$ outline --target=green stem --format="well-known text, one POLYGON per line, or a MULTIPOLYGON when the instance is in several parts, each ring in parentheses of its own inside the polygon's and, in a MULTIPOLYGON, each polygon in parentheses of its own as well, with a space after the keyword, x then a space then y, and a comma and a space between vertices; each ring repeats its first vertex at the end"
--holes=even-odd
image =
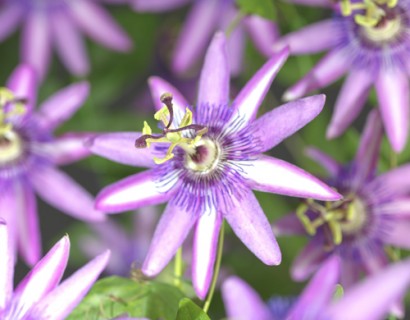
POLYGON ((182 271, 183 267, 182 250, 182 245, 177 251, 175 256, 174 265, 174 283, 176 287, 180 288, 181 286, 182 271))
POLYGON ((204 304, 203 309, 204 312, 207 313, 211 304, 215 289, 217 280, 218 278, 221 264, 223 248, 224 236, 224 222, 222 222, 222 225, 220 230, 217 255, 214 271, 213 277, 209 292, 204 304))

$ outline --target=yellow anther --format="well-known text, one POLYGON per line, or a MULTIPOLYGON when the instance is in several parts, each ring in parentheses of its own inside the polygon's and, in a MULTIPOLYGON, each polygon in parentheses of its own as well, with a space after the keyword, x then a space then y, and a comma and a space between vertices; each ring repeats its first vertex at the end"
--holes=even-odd
POLYGON ((23 114, 26 110, 24 100, 20 99, 17 99, 12 91, 4 87, 0 87, 0 135, 4 134, 12 130, 12 125, 9 121, 11 117, 16 116, 23 114), (5 107, 10 104, 12 104, 8 110, 5 110, 5 107))
POLYGON ((165 106, 158 111, 154 114, 154 118, 159 121, 163 121, 161 122, 166 126, 168 125, 169 119, 170 114, 168 108, 165 106))

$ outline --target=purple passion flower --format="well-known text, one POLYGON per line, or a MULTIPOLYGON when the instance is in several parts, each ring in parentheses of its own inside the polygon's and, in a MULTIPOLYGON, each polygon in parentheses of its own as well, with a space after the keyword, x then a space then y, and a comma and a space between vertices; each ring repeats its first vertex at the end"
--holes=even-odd
POLYGON ((369 116, 355 159, 344 167, 325 154, 315 149, 310 149, 309 154, 330 173, 330 178, 325 180, 345 197, 341 200, 331 203, 321 203, 308 201, 300 206, 296 212, 282 218, 273 225, 278 234, 307 234, 312 235, 310 241, 295 260, 291 269, 292 277, 296 280, 306 280, 330 256, 335 255, 340 256, 342 262, 341 269, 341 284, 347 288, 359 280, 362 274, 371 274, 385 267, 388 263, 387 246, 395 246, 410 249, 410 222, 408 218, 410 213, 410 165, 405 165, 376 176, 376 168, 382 132, 381 120, 374 110, 369 116))
POLYGON ((298 320, 302 319, 311 320, 374 320, 381 319, 388 315, 389 307, 398 299, 404 295, 410 283, 410 260, 395 263, 384 270, 347 290, 340 299, 334 299, 334 295, 340 275, 340 262, 335 256, 324 263, 297 299, 275 298, 265 303, 258 294, 245 282, 237 277, 232 277, 225 281, 222 287, 222 295, 228 319, 243 320, 298 320))
POLYGON ((36 88, 35 72, 27 66, 22 65, 15 69, 7 83, 6 88, 0 88, 0 217, 6 220, 9 226, 9 232, 16 249, 18 247, 25 261, 29 264, 34 264, 41 256, 41 244, 36 202, 34 191, 45 201, 64 212, 76 218, 87 221, 98 221, 104 218, 103 214, 94 210, 93 198, 80 186, 64 173, 56 168, 57 165, 68 164, 86 156, 90 153, 83 145, 83 140, 88 138, 90 134, 67 134, 55 139, 52 132, 71 116, 82 104, 88 95, 89 87, 85 82, 71 85, 53 95, 42 104, 37 112, 34 111, 36 100, 36 88))
POLYGON ((391 1, 387 0, 377 1, 356 1, 352 3, 342 0, 336 8, 333 18, 316 23, 289 34, 277 41, 277 48, 288 45, 292 54, 309 54, 327 50, 329 51, 315 67, 302 79, 287 91, 284 96, 284 100, 292 100, 298 98, 315 89, 323 88, 348 73, 345 81, 336 102, 332 119, 327 131, 327 138, 333 138, 339 136, 351 124, 361 111, 372 85, 375 86, 385 130, 393 149, 397 152, 401 152, 406 145, 409 127, 409 92, 408 73, 410 69, 410 4, 410 0, 391 1))
POLYGON ((212 38, 213 34, 218 30, 223 30, 231 33, 227 42, 227 47, 232 75, 238 75, 242 68, 245 43, 245 32, 247 31, 252 39, 257 49, 266 57, 270 57, 273 53, 273 45, 279 35, 278 29, 275 23, 271 21, 255 15, 247 16, 232 30, 230 30, 237 22, 239 15, 239 9, 238 11, 233 0, 143 0, 130 0, 136 10, 142 12, 162 12, 174 9, 190 2, 193 3, 190 11, 179 36, 172 55, 172 68, 175 73, 185 73, 193 67, 203 55, 212 38))
POLYGON ((107 187, 98 194, 95 207, 105 212, 114 213, 160 203, 169 202, 157 227, 142 270, 148 276, 155 276, 167 265, 194 225, 195 227, 193 250, 193 285, 199 297, 205 298, 212 277, 219 232, 223 219, 227 220, 236 234, 251 251, 267 265, 278 265, 281 260, 280 250, 266 218, 252 190, 325 200, 338 200, 340 195, 314 177, 299 168, 281 160, 261 154, 272 148, 316 117, 323 107, 325 98, 322 94, 292 102, 276 109, 255 120, 258 108, 267 92, 274 77, 288 56, 288 51, 284 50, 270 59, 244 87, 233 102, 229 102, 229 90, 230 76, 225 38, 222 33, 217 33, 208 49, 199 82, 199 91, 196 108, 191 107, 176 89, 160 78, 152 77, 149 82, 154 102, 158 111, 154 117, 164 123, 163 135, 153 136, 150 127, 145 123, 143 133, 116 133, 97 136, 90 143, 90 151, 121 163, 152 168, 147 171, 131 176, 107 187), (138 147, 153 145, 149 148, 134 149, 135 140, 138 147))
POLYGON ((0 310, 0 318, 4 320, 27 320, 50 319, 56 320, 63 319, 73 310, 86 294, 106 265, 110 255, 109 250, 98 256, 59 284, 67 264, 70 245, 69 238, 65 236, 51 248, 49 252, 39 261, 13 291, 14 259, 13 245, 5 223, 0 220, 0 253, 2 257, 0 261, 0 310))
POLYGON ((0 20, 2 24, 0 32, 0 42, 8 36, 22 23, 21 47, 20 54, 22 61, 35 67, 40 79, 44 78, 50 63, 51 46, 54 46, 62 62, 71 73, 77 76, 85 76, 89 71, 89 63, 83 38, 81 32, 85 33, 94 40, 111 49, 118 51, 128 51, 132 45, 131 40, 96 0, 5 0, 0 7, 0 20))

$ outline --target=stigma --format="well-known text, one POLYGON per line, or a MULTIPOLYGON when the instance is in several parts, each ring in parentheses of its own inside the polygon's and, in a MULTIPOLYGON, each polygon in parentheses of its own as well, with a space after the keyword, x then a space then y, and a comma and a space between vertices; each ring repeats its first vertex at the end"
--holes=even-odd
POLYGON ((176 128, 171 128, 174 120, 173 103, 172 104, 173 96, 169 93, 165 93, 161 95, 160 99, 164 106, 154 114, 154 118, 158 121, 162 122, 163 127, 162 134, 153 135, 151 127, 144 120, 144 126, 142 132, 142 136, 135 141, 135 148, 143 148, 150 147, 151 143, 166 143, 170 144, 164 158, 155 158, 153 159, 156 164, 161 164, 173 158, 174 154, 173 152, 176 147, 180 147, 188 154, 194 154, 196 151, 196 145, 202 137, 208 130, 205 126, 194 124, 192 123, 193 117, 192 111, 186 108, 185 113, 179 124, 176 128))

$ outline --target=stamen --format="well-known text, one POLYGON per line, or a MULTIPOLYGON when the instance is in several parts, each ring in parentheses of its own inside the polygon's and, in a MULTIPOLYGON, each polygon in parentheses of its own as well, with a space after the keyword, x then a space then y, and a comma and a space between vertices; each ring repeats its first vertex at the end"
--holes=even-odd
POLYGON ((163 123, 164 127, 162 134, 156 135, 152 135, 152 128, 144 121, 144 127, 142 131, 143 135, 135 141, 135 148, 141 148, 150 147, 150 143, 156 142, 159 143, 171 143, 164 158, 154 158, 154 162, 157 164, 161 164, 173 158, 174 156, 173 152, 174 148, 178 146, 185 150, 188 153, 195 153, 195 145, 208 130, 204 125, 192 124, 193 117, 191 112, 187 107, 183 117, 178 127, 173 129, 171 127, 174 117, 172 100, 173 98, 170 93, 165 93, 161 95, 160 100, 165 106, 155 113, 154 118, 163 123), (195 133, 194 138, 188 138, 183 136, 182 133, 187 130, 191 130, 195 133))
POLYGON ((22 98, 16 98, 13 92, 6 88, 0 86, 0 136, 4 136, 4 135, 12 130, 12 124, 9 120, 14 116, 23 114, 26 110, 25 104, 28 102, 22 98))

